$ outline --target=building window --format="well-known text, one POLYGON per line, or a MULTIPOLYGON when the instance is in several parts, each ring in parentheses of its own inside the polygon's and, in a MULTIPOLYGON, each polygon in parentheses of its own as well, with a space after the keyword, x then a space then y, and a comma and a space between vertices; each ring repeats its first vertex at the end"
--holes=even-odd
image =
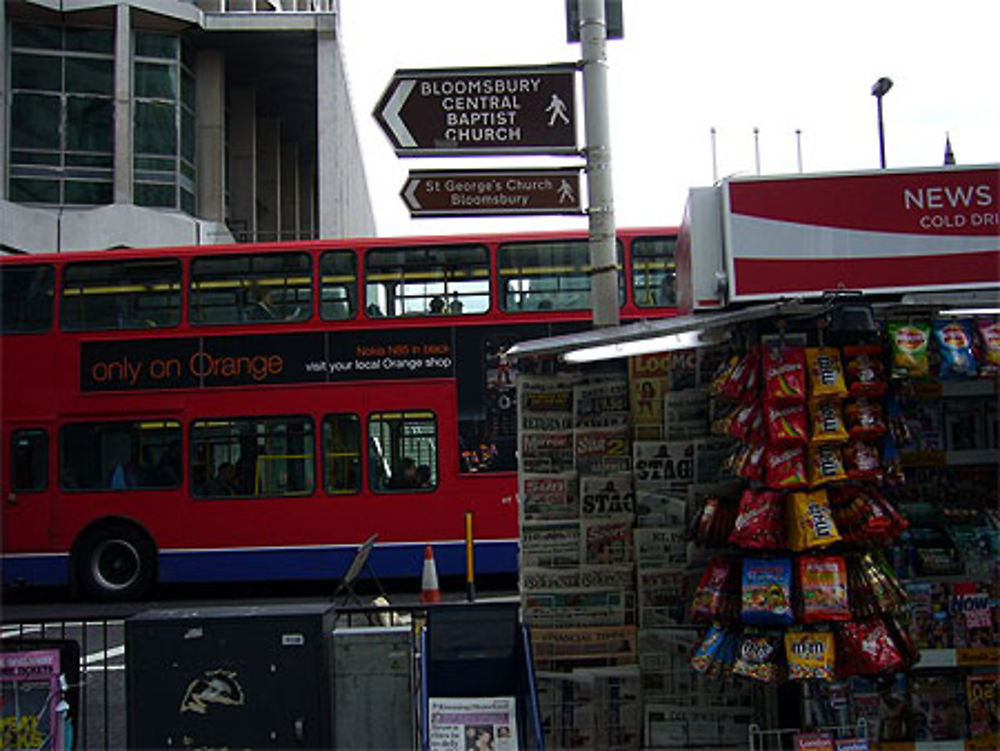
POLYGON ((134 201, 137 205, 178 209, 193 215, 195 211, 195 81, 187 45, 176 35, 139 31, 133 36, 133 95, 134 201))
POLYGON ((111 29, 54 26, 15 23, 10 26, 10 80, 9 197, 14 202, 32 204, 91 205, 112 203, 114 115, 114 35, 111 29))
POLYGON ((0 332, 4 334, 19 333, 35 333, 48 331, 51 327, 53 314, 54 282, 55 275, 53 267, 48 265, 11 265, 0 266, 0 308, 2 308, 2 328, 0 332))
POLYGON ((372 489, 378 492, 409 492, 434 489, 438 485, 437 464, 437 428, 434 415, 429 411, 375 413, 370 416, 368 426, 369 478, 372 489))
POLYGON ((215 418, 193 422, 191 432, 191 454, 192 494, 199 498, 226 497, 263 497, 302 496, 312 494, 314 487, 315 444, 312 421, 307 417, 215 418))
POLYGON ((115 490, 176 488, 180 485, 182 461, 181 428, 177 421, 150 420, 145 421, 88 422, 64 425, 61 432, 60 447, 60 477, 62 489, 70 490, 111 491, 115 490))

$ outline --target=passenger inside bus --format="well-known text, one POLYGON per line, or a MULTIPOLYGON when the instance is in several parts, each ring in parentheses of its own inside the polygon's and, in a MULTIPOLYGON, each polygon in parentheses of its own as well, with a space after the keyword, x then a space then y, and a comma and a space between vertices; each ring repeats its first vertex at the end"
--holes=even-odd
POLYGON ((233 495, 237 494, 236 477, 236 468, 234 464, 225 460, 217 468, 214 476, 206 483, 203 494, 210 496, 218 496, 233 495))
POLYGON ((414 488, 419 486, 418 474, 416 462, 411 457, 404 457, 398 466, 394 470, 389 485, 390 488, 398 489, 401 488, 414 488))
POLYGON ((445 299, 439 296, 435 296, 430 302, 429 311, 432 314, 443 314, 445 311, 445 299))
POLYGON ((263 288, 257 284, 250 287, 248 297, 250 304, 246 312, 246 316, 248 320, 256 321, 263 320, 277 320, 279 317, 275 309, 273 300, 274 290, 269 288, 263 288))

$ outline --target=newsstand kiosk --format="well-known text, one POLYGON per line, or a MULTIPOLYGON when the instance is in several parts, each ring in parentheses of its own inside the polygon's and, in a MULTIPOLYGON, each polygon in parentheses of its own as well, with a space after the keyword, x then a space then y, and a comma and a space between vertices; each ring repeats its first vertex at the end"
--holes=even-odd
POLYGON ((546 747, 601 747, 861 750, 997 748, 1000 742, 996 705, 1000 682, 1000 514, 998 507, 998 384, 1000 380, 1000 166, 984 166, 730 179, 690 194, 676 254, 680 317, 518 343, 507 354, 518 362, 522 617, 531 626, 546 747))

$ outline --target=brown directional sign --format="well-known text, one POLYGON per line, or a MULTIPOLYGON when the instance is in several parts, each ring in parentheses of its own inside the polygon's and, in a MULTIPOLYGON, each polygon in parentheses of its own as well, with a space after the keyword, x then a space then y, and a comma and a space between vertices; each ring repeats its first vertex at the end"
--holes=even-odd
POLYGON ((401 194, 413 218, 455 216, 533 214, 581 214, 580 181, 580 168, 559 169, 457 170, 411 171, 401 194))
POLYGON ((397 70, 373 114, 391 141, 398 156, 437 156, 491 154, 577 154, 574 65, 561 64, 545 66, 416 70, 397 70))

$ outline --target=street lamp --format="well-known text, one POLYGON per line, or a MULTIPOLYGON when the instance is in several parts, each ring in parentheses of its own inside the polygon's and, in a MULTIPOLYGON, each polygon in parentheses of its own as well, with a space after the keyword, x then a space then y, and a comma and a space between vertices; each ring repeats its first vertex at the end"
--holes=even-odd
POLYGON ((891 79, 887 77, 880 77, 871 88, 871 94, 877 98, 877 105, 878 130, 879 138, 880 164, 883 170, 886 166, 885 157, 884 136, 882 107, 882 98, 892 87, 893 83, 891 79))

